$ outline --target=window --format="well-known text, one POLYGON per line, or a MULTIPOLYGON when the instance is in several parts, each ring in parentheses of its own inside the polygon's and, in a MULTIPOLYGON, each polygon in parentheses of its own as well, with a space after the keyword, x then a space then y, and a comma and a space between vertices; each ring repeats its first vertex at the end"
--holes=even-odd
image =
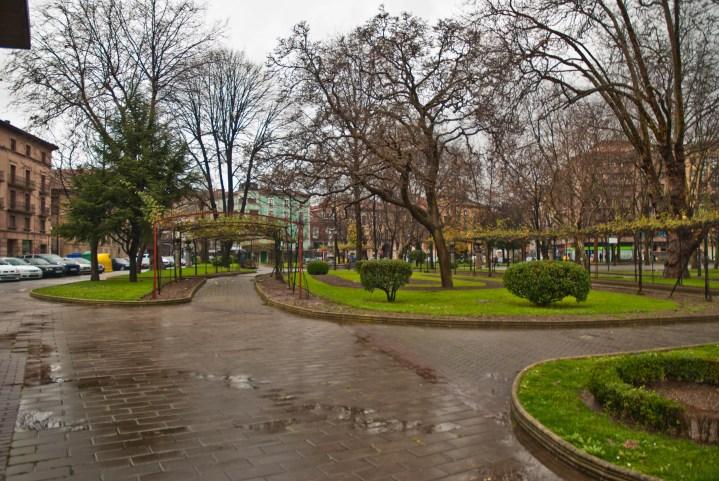
POLYGON ((45 225, 46 223, 44 218, 40 218, 38 222, 39 230, 40 233, 44 234, 45 232, 45 225))
POLYGON ((27 145, 26 143, 25 154, 27 157, 31 157, 31 147, 28 143, 27 145))
POLYGON ((45 197, 42 197, 40 200, 40 215, 45 215, 46 203, 45 197))
POLYGON ((11 138, 10 143, 10 145, 11 151, 15 152, 17 147, 17 145, 16 140, 11 138))
POLYGON ((46 152, 42 151, 41 154, 41 159, 43 163, 46 163, 47 161, 47 156, 46 152))
POLYGON ((30 231, 30 226, 31 218, 26 216, 25 218, 24 216, 24 230, 26 231, 30 231))
POLYGON ((29 211, 30 207, 30 195, 29 193, 25 193, 24 196, 25 205, 25 209, 29 211))
POLYGON ((9 218, 9 228, 11 229, 15 229, 17 228, 16 223, 16 216, 12 215, 10 215, 9 218))
POLYGON ((248 197, 247 199, 247 203, 250 204, 256 204, 257 202, 256 198, 252 197, 248 197))
POLYGON ((314 239, 318 239, 319 237, 319 228, 317 227, 313 227, 312 230, 312 238, 314 239))
POLYGON ((25 180, 26 184, 29 184, 31 180, 31 171, 28 169, 26 169, 25 172, 25 180))
POLYGON ((16 191, 12 190, 10 192, 10 203, 9 201, 10 208, 15 208, 16 206, 16 191))
POLYGON ((10 182, 13 183, 16 181, 16 167, 15 165, 11 165, 10 168, 10 182))
POLYGON ((268 200, 268 204, 269 206, 273 206, 274 202, 272 201, 274 200, 271 196, 268 200))
POLYGON ((45 191, 46 183, 46 178, 43 174, 41 177, 41 191, 45 191))

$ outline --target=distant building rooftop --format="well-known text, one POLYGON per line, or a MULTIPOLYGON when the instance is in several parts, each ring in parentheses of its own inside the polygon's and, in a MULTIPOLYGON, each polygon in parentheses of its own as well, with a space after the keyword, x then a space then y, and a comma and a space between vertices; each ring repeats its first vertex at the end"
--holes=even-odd
POLYGON ((11 124, 10 121, 4 120, 0 120, 0 127, 10 131, 15 134, 29 139, 42 145, 52 151, 59 149, 57 146, 38 137, 30 133, 11 124))

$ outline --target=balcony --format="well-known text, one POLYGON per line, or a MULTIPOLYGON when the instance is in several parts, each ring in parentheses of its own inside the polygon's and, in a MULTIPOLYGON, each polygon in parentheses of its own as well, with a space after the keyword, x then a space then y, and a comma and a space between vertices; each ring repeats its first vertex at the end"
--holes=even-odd
POLYGON ((8 181, 8 186, 19 189, 28 190, 34 190, 35 186, 35 183, 29 180, 16 177, 11 177, 8 181))
POLYGON ((28 215, 33 215, 35 212, 35 206, 33 205, 21 204, 23 205, 17 204, 11 204, 7 207, 7 211, 17 213, 28 215))

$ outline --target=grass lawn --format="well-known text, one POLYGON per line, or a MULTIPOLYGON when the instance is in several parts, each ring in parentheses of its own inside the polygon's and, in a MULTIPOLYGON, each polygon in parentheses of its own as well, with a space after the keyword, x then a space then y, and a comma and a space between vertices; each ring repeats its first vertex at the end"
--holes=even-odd
POLYGON ((33 292, 41 294, 62 297, 93 300, 109 300, 132 301, 140 300, 146 295, 152 292, 153 284, 152 277, 141 275, 136 283, 129 282, 128 276, 122 275, 95 282, 89 281, 80 281, 34 289, 33 292))
MULTIPOLYGON (((340 287, 327 284, 316 277, 307 275, 310 293, 334 302, 362 309, 390 312, 423 314, 439 316, 545 316, 568 315, 607 315, 656 312, 675 309, 679 306, 675 301, 627 294, 592 290, 586 302, 577 303, 572 297, 548 307, 537 307, 526 300, 513 296, 505 288, 428 291, 400 289, 394 303, 387 303, 384 292, 376 290, 372 293, 360 288, 340 287)), ((351 271, 336 271, 343 272, 342 277, 349 276, 351 271)))
MULTIPOLYGON (((552 361, 533 368, 522 377, 519 387, 519 399, 524 408, 541 423, 568 442, 590 454, 618 465, 671 481, 713 481, 719 479, 719 445, 701 444, 688 440, 643 430, 614 420, 605 413, 591 410, 580 400, 578 393, 585 389, 589 373, 594 366, 613 357, 595 357, 590 359, 552 361)), ((667 354, 682 352, 712 359, 719 360, 719 344, 696 348, 673 351, 667 354)))
MULTIPOLYGON (((62 297, 91 300, 136 301, 151 293, 153 286, 153 271, 144 271, 138 277, 138 282, 130 283, 128 275, 119 275, 107 278, 97 282, 87 280, 34 289, 34 292, 41 294, 62 297)), ((162 284, 171 281, 173 269, 166 269, 162 271, 162 284)), ((183 276, 194 276, 194 267, 183 267, 183 276)), ((235 263, 232 272, 255 272, 255 269, 241 269, 235 263)), ((207 270, 208 275, 215 274, 215 266, 208 265, 207 270)), ((198 265, 198 276, 204 276, 204 265, 198 265)), ((220 268, 217 272, 227 272, 227 269, 220 268)))

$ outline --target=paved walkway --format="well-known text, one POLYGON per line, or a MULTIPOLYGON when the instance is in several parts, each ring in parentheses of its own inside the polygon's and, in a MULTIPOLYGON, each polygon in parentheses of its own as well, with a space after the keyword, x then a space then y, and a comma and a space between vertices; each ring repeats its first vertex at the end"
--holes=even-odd
POLYGON ((530 331, 452 330, 381 326, 346 326, 295 317, 262 305, 254 293, 250 277, 210 279, 191 305, 156 308, 100 308, 51 304, 26 298, 27 283, 0 285, 0 455, 6 458, 0 467, 8 481, 57 479, 100 480, 326 480, 426 480, 545 481, 582 479, 564 470, 550 471, 516 441, 507 416, 510 382, 518 370, 534 361, 558 356, 719 341, 719 324, 618 329, 530 331))

